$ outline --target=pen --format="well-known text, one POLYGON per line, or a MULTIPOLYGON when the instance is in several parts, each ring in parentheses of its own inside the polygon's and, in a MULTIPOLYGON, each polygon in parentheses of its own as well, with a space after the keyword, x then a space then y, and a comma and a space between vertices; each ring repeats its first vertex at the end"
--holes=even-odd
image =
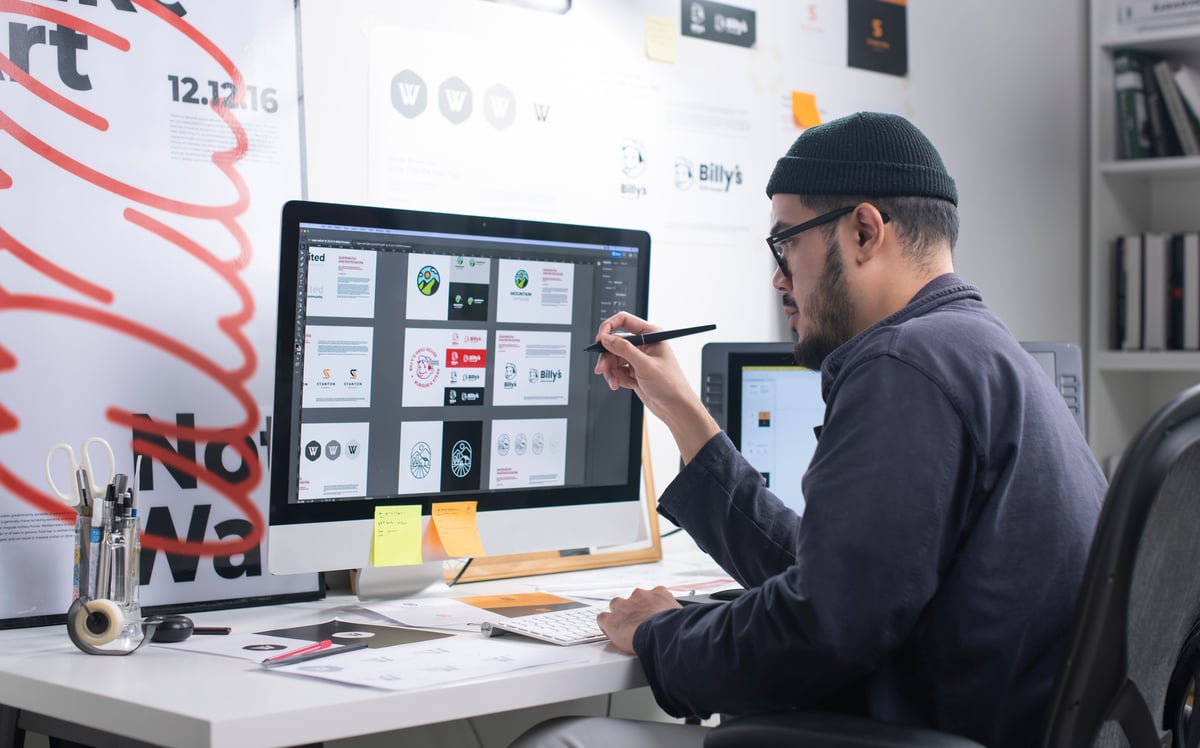
MULTIPOLYGON (((671 330, 658 331, 643 334, 617 333, 636 346, 640 346, 662 341, 709 331, 716 328, 716 324, 709 324, 700 326, 671 330)), ((606 350, 600 342, 596 342, 583 349, 589 352, 598 352, 606 350)))
POLYGON ((311 651, 306 654, 300 654, 279 659, 282 655, 267 659, 261 662, 263 667, 269 668, 295 664, 324 657, 366 648, 369 643, 360 641, 350 644, 311 651))
POLYGON ((200 627, 198 626, 193 628, 192 634, 197 635, 227 635, 231 633, 231 627, 200 627))
POLYGON ((332 647, 332 640, 326 639, 299 648, 274 655, 263 660, 262 663, 266 664, 284 659, 303 655, 332 647))

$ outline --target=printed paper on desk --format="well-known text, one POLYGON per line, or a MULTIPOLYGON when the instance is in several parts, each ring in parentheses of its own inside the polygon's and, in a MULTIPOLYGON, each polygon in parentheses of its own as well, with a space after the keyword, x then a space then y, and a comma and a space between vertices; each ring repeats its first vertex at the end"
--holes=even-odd
POLYGON ((550 647, 535 642, 505 641, 474 636, 453 636, 431 643, 408 644, 383 651, 367 649, 305 663, 275 667, 271 672, 302 675, 359 686, 366 686, 395 691, 429 688, 450 682, 487 677, 520 670, 557 665, 587 659, 572 648, 550 647))
POLYGON ((586 607, 587 604, 545 592, 524 592, 519 593, 464 597, 457 599, 462 602, 491 613, 510 618, 581 607, 586 607))
POLYGON ((365 640, 372 649, 377 649, 403 645, 446 637, 451 634, 422 631, 406 627, 371 624, 334 619, 323 623, 290 627, 260 632, 260 634, 272 636, 284 636, 306 642, 318 642, 328 639, 337 644, 347 644, 365 640))
POLYGON ((469 632, 479 632, 483 621, 502 617, 495 614, 489 614, 475 607, 453 598, 409 598, 390 600, 368 601, 361 606, 374 613, 384 616, 399 625, 408 627, 469 632))
POLYGON ((233 634, 225 636, 192 636, 182 642, 168 643, 151 643, 159 648, 230 657, 257 662, 276 654, 302 646, 305 642, 280 636, 270 636, 259 634, 233 634))
POLYGON ((422 563, 420 505, 376 507, 374 522, 371 563, 375 566, 415 565, 422 563))

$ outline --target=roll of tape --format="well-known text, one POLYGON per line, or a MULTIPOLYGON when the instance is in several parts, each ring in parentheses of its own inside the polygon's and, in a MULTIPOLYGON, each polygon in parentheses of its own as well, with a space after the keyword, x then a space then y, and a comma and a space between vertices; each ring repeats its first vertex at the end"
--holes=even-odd
POLYGON ((120 635, 124 624, 124 617, 119 606, 107 599, 86 600, 72 622, 73 631, 81 642, 96 647, 100 647, 113 641, 120 635))

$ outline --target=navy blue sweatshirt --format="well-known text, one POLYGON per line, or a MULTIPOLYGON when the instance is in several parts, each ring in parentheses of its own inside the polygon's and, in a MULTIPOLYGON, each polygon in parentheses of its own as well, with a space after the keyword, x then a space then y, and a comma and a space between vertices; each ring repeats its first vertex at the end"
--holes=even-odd
POLYGON ((822 370, 826 410, 816 449, 802 483, 806 504, 803 521, 777 499, 722 432, 713 438, 663 492, 659 509, 750 591, 730 604, 663 611, 638 626, 633 643, 660 707, 676 717, 831 705, 893 722, 936 727, 1000 748, 1034 745, 1044 725, 1046 707, 1067 646, 1072 616, 1106 482, 1076 422, 1044 371, 985 305, 978 290, 951 274, 933 280, 905 308, 854 337, 828 357, 822 370))

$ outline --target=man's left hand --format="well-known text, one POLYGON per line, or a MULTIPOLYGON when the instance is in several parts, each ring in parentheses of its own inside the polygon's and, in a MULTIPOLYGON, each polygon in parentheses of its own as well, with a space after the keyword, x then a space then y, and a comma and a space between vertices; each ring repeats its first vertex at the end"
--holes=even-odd
POLYGON ((633 654, 632 642, 634 633, 638 625, 651 616, 662 611, 682 607, 669 590, 662 586, 651 589, 637 589, 627 598, 617 597, 612 599, 609 605, 610 611, 599 613, 596 621, 614 646, 624 653, 633 654))

